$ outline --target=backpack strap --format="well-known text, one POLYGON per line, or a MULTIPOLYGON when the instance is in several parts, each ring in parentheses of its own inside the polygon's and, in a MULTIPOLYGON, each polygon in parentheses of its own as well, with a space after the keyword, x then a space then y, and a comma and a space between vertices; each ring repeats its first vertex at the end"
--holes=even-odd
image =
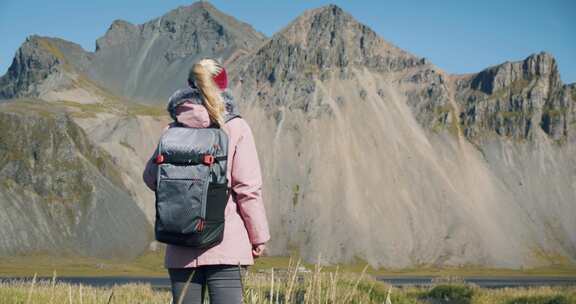
MULTIPOLYGON (((235 113, 231 114, 227 113, 225 116, 225 123, 226 123, 236 118, 242 118, 242 116, 238 114, 235 113)), ((171 122, 172 126, 170 127, 185 127, 183 124, 175 119, 174 119, 172 123, 171 122)), ((212 127, 213 127, 214 123, 212 122, 211 122, 209 128, 212 127)))
POLYGON ((226 115, 225 120, 226 123, 236 118, 243 118, 238 114, 233 114, 231 115, 226 115))
POLYGON ((216 162, 225 161, 227 160, 227 155, 214 156, 211 154, 194 154, 184 160, 173 160, 168 158, 162 154, 158 154, 157 158, 155 160, 156 164, 169 163, 173 164, 190 165, 194 165, 201 164, 210 165, 216 162))
POLYGON ((216 162, 221 161, 226 161, 227 159, 227 155, 223 155, 219 156, 215 156, 214 159, 216 162))

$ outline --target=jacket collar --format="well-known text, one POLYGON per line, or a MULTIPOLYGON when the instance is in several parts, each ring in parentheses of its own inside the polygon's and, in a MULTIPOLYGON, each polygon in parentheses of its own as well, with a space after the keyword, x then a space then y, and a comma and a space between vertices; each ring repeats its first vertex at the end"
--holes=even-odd
MULTIPOLYGON (((203 105, 202 95, 198 89, 193 87, 188 86, 187 88, 180 89, 173 93, 168 102, 167 109, 172 119, 176 122, 177 120, 177 115, 176 110, 178 106, 185 102, 190 102, 194 104, 198 104, 203 105)), ((225 107, 226 111, 225 116, 225 121, 228 121, 233 118, 240 116, 239 110, 233 97, 230 93, 228 89, 222 91, 222 98, 225 103, 225 107)))

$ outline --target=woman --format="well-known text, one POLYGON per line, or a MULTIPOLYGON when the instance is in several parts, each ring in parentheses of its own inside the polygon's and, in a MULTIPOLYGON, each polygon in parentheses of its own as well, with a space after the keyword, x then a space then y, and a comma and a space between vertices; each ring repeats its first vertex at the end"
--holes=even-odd
MULTIPOLYGON (((193 65, 188 78, 189 87, 177 91, 169 98, 168 111, 175 122, 165 128, 169 128, 177 123, 192 128, 205 128, 211 126, 223 127, 229 138, 229 144, 227 174, 231 194, 226 205, 224 235, 221 243, 208 249, 198 249, 167 244, 165 259, 165 266, 168 270, 171 281, 174 303, 177 303, 182 295, 183 303, 200 303, 204 296, 205 287, 209 289, 210 302, 214 304, 223 303, 242 303, 242 287, 240 265, 252 265, 254 258, 261 256, 270 237, 269 231, 261 194, 261 175, 259 162, 252 132, 246 121, 237 115, 237 108, 227 90, 227 77, 225 69, 215 59, 203 59, 193 65), (226 122, 225 117, 238 116, 226 122), (189 285, 185 287, 189 279, 189 285)), ((147 163, 144 172, 144 181, 150 189, 155 190, 157 167, 154 154, 147 163)))

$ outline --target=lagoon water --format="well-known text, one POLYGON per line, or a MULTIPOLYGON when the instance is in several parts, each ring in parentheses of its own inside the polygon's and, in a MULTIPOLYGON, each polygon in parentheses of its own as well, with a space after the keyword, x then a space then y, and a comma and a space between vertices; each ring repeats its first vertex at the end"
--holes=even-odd
MULTIPOLYGON (((474 284, 486 288, 524 287, 537 286, 576 286, 576 277, 548 277, 534 276, 516 277, 510 276, 508 277, 469 277, 463 278, 464 282, 474 284)), ((115 277, 60 277, 56 280, 61 282, 86 285, 98 287, 108 287, 116 285, 129 284, 149 284, 155 289, 170 289, 170 282, 168 277, 115 277)), ((376 276, 378 280, 388 283, 394 286, 406 286, 410 285, 425 286, 433 284, 434 277, 428 276, 376 276)), ((32 280, 32 277, 7 277, 0 278, 0 282, 15 280, 32 280)), ((38 280, 43 280, 50 281, 51 277, 42 277, 38 280)))

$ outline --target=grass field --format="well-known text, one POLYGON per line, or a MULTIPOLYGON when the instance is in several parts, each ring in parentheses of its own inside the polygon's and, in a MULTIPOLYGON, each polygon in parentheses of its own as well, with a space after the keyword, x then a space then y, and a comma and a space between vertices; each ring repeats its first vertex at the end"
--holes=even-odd
MULTIPOLYGON (((278 257, 262 257, 244 275, 244 303, 386 303, 389 291, 391 303, 415 304, 420 303, 486 304, 491 303, 514 304, 555 304, 576 303, 576 286, 487 289, 465 284, 460 280, 453 281, 437 280, 435 285, 428 287, 410 287, 396 288, 374 279, 373 275, 406 275, 459 276, 484 275, 495 276, 532 275, 575 276, 576 270, 566 266, 524 270, 467 268, 429 268, 396 270, 372 269, 360 261, 354 264, 323 267, 319 265, 303 264, 298 258, 278 257), (302 266, 310 272, 297 271, 302 266)), ((132 261, 110 260, 83 257, 54 257, 40 254, 16 257, 0 258, 0 276, 10 277, 99 276, 167 276, 163 264, 163 251, 146 253, 132 261)), ((168 291, 154 290, 148 285, 129 284, 110 288, 100 288, 36 279, 32 281, 11 280, 0 284, 0 303, 117 303, 121 304, 136 303, 169 303, 172 297, 168 291)))
MULTIPOLYGON (((561 304, 576 303, 576 287, 549 287, 486 289, 460 283, 441 283, 428 287, 417 287, 395 288, 375 280, 365 273, 366 267, 362 273, 343 272, 338 268, 329 272, 316 264, 311 272, 303 273, 298 271, 299 262, 291 262, 286 270, 278 272, 270 268, 266 272, 249 270, 243 275, 244 291, 244 303, 349 303, 438 304, 442 303, 465 304, 561 304)), ((0 304, 5 303, 116 303, 120 304, 137 303, 170 303, 172 297, 168 291, 153 291, 149 285, 130 284, 108 288, 100 288, 62 283, 57 283, 53 280, 13 281, 0 283, 0 304)))

